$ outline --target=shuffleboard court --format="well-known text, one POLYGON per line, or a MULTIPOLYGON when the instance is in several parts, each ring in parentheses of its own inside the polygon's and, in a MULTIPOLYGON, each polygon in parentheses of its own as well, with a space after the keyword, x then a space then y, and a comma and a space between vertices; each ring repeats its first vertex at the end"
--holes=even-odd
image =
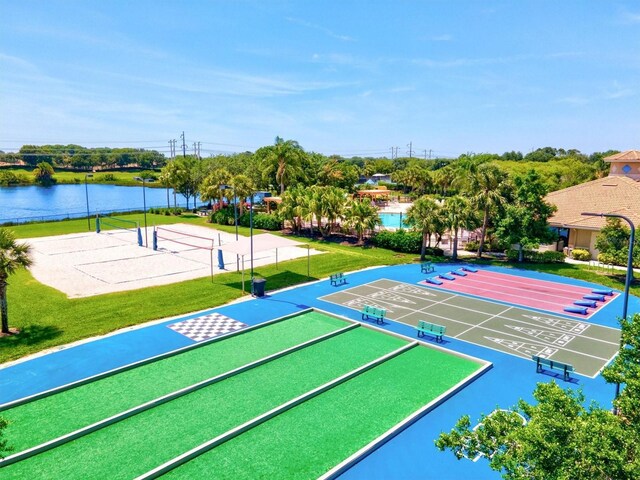
POLYGON ((431 283, 427 280, 419 283, 435 288, 461 293, 469 294, 499 301, 503 301, 522 306, 535 308, 566 315, 584 318, 588 318, 611 302, 618 295, 605 296, 599 301, 587 301, 593 306, 584 309, 584 314, 565 310, 566 307, 574 308, 584 304, 585 296, 593 293, 591 289, 584 287, 564 284, 552 281, 527 278, 486 270, 478 269, 473 272, 467 271, 462 275, 451 275, 449 280, 445 280, 440 284, 431 283))
POLYGON ((322 300, 346 306, 359 311, 366 305, 385 308, 389 319, 415 326, 421 320, 446 326, 446 336, 462 340, 513 355, 529 359, 534 355, 571 364, 575 367, 576 372, 594 378, 619 350, 620 330, 576 320, 461 295, 441 289, 411 285, 391 280, 382 279, 365 285, 347 289, 321 298, 322 300))
POLYGON ((213 478, 235 479, 282 479, 286 478, 313 479, 320 477, 337 464, 437 397, 453 383, 457 383, 477 370, 478 365, 461 358, 452 358, 445 352, 423 347, 416 347, 400 355, 264 423, 181 466, 161 478, 174 479, 213 478), (415 373, 430 371, 428 379, 415 373))
MULTIPOLYGON (((168 464, 170 470, 189 466, 181 460, 189 452, 193 452, 185 461, 206 457, 201 455, 227 445, 240 452, 259 449, 261 462, 254 464, 248 454, 237 468, 216 473, 215 478, 254 478, 267 475, 315 478, 360 452, 372 442, 384 442, 393 428, 401 428, 427 412, 433 404, 455 393, 491 366, 488 362, 430 347, 345 319, 312 310, 206 343, 176 351, 173 356, 138 365, 83 384, 4 406, 3 414, 12 415, 13 432, 27 431, 20 440, 20 451, 0 461, 0 478, 77 479, 95 478, 128 479, 147 475, 168 464), (201 378, 250 360, 247 364, 201 382, 201 378), (429 378, 416 378, 415 369, 432 371, 429 378), (58 436, 93 421, 97 422, 63 437, 58 436), (322 456, 307 456, 317 445, 322 449, 322 456), (27 452, 22 448, 58 437, 27 452), (173 388, 180 388, 163 397, 148 400, 173 388), (166 383, 161 375, 166 374, 171 380, 166 383), (136 404, 134 410, 119 411, 136 404), (45 433, 34 433, 43 425, 45 433), (296 345, 292 336, 303 342, 296 345), (76 416, 82 420, 73 426, 76 416)), ((183 478, 212 478, 210 473, 204 472, 194 477, 189 472, 183 478)))
POLYGON ((10 422, 6 431, 16 452, 22 451, 154 399, 274 353, 347 326, 348 322, 316 312, 310 312, 226 338, 222 341, 215 341, 189 349, 177 355, 171 356, 149 363, 36 400, 7 409, 0 406, 1 416, 10 422))
POLYGON ((7 475, 11 478, 75 478, 79 479, 94 478, 125 479, 134 478, 210 439, 334 378, 338 377, 407 343, 401 339, 362 328, 355 329, 234 376, 128 418, 53 449, 0 470, 0 476, 7 475))

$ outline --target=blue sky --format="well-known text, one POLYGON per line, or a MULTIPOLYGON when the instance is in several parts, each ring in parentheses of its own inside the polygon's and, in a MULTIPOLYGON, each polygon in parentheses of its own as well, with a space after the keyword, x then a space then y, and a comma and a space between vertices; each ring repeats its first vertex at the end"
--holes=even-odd
POLYGON ((390 155, 392 146, 405 156, 411 141, 415 156, 455 156, 467 152, 527 151, 540 147, 576 148, 586 153, 603 150, 640 148, 640 1, 479 1, 226 1, 108 0, 58 1, 0 0, 0 149, 11 152, 24 144, 73 143, 89 146, 133 146, 168 151, 168 141, 185 132, 187 145, 200 141, 202 154, 253 150, 272 143, 276 135, 297 141, 307 150, 329 154, 373 156, 390 155))

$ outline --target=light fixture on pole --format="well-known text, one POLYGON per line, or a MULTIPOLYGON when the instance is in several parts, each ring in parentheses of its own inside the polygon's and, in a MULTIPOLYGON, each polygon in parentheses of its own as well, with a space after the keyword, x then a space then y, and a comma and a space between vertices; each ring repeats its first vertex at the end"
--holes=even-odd
MULTIPOLYGON (((627 318, 628 305, 629 295, 629 290, 633 274, 633 251, 635 239, 635 225, 630 219, 623 215, 608 213, 594 213, 584 212, 580 214, 584 216, 607 217, 619 218, 626 221, 630 227, 630 235, 628 252, 627 269, 624 294, 623 303, 623 310, 622 317, 625 321, 627 318)), ((616 391, 615 398, 619 397, 620 389, 620 384, 616 383, 616 391)))
POLYGON ((93 177, 93 174, 85 174, 85 192, 86 198, 87 216, 88 228, 89 232, 91 230, 90 219, 89 203, 88 192, 87 179, 93 177))

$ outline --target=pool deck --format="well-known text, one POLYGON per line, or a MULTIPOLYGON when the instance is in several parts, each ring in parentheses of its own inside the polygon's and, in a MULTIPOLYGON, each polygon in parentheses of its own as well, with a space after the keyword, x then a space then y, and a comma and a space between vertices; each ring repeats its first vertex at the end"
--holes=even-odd
MULTIPOLYGON (((501 476, 487 467, 483 461, 456 460, 450 452, 441 453, 432 445, 439 433, 450 430, 461 415, 469 414, 474 424, 482 413, 488 414, 498 406, 508 409, 522 399, 533 402, 532 393, 537 383, 555 380, 563 387, 581 388, 588 402, 594 400, 605 408, 610 408, 615 388, 599 377, 593 379, 578 375, 575 382, 567 383, 553 376, 536 373, 534 362, 456 339, 448 339, 445 348, 492 362, 493 368, 340 476, 344 479, 410 479, 427 478, 450 479, 470 478, 479 479, 497 479, 501 476)), ((174 318, 127 330, 0 367, 0 404, 37 393, 152 356, 192 344, 192 340, 166 327, 176 322, 174 318)), ((182 319, 196 318, 205 314, 215 312, 251 325, 257 324, 311 307, 315 307, 359 321, 359 311, 318 299, 331 293, 384 278, 414 285, 425 278, 418 264, 369 269, 349 274, 347 285, 334 287, 327 279, 271 293, 264 297, 235 303, 180 317, 182 319)), ((485 267, 491 270, 574 285, 597 287, 593 284, 536 272, 496 267, 485 267)), ((617 317, 611 312, 621 312, 623 296, 619 294, 609 308, 595 314, 588 322, 617 328, 617 317)), ((408 325, 388 320, 382 328, 415 339, 415 329, 408 325)), ((640 298, 630 296, 629 313, 640 312, 640 298)), ((436 266, 436 274, 450 271, 451 265, 436 266)), ((416 381, 429 379, 416 375, 416 381)))

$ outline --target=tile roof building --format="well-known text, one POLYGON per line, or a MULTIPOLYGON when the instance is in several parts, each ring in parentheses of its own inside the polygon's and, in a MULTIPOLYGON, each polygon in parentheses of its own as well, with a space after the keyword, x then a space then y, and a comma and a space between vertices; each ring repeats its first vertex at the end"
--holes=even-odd
POLYGON ((583 248, 588 250, 592 253, 592 257, 596 258, 598 252, 595 248, 595 242, 598 231, 606 224, 606 219, 602 217, 590 217, 582 216, 581 212, 606 213, 613 213, 627 217, 638 227, 640 227, 640 151, 632 150, 607 157, 603 160, 611 164, 609 176, 550 193, 546 197, 547 202, 556 205, 557 211, 549 220, 550 225, 557 228, 566 239, 566 244, 558 247, 566 247, 568 251, 574 248, 583 248))

